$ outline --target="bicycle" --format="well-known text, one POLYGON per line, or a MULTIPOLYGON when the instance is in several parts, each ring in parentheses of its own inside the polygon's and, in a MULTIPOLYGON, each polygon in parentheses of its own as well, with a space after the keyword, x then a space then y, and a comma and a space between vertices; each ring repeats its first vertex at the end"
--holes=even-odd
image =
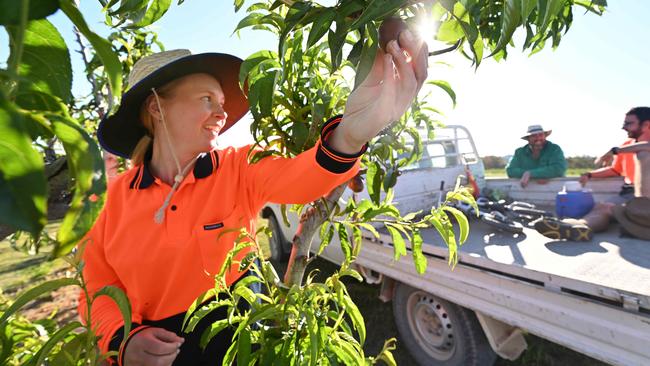
MULTIPOLYGON (((539 209, 534 205, 530 203, 519 201, 515 201, 508 203, 504 200, 492 201, 484 197, 480 197, 476 201, 479 210, 478 217, 481 221, 500 230, 512 233, 518 234, 522 233, 524 227, 533 227, 536 221, 546 217, 555 217, 554 213, 539 209)), ((468 217, 472 217, 476 214, 470 205, 459 201, 455 206, 460 210, 468 217)))

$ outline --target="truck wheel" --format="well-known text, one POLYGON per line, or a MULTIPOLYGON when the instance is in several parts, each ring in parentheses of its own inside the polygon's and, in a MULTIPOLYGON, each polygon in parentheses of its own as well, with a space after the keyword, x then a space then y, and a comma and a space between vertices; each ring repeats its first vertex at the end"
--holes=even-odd
POLYGON ((496 359, 496 355, 490 346, 474 313, 469 310, 404 284, 398 283, 393 301, 393 310, 396 324, 402 344, 407 347, 412 357, 422 366, 444 365, 449 366, 492 366, 496 359))
POLYGON ((272 235, 269 239, 269 244, 271 253, 271 257, 268 259, 275 265, 281 263, 288 259, 288 253, 285 249, 287 246, 286 241, 277 220, 272 213, 268 218, 268 226, 272 233, 272 235))

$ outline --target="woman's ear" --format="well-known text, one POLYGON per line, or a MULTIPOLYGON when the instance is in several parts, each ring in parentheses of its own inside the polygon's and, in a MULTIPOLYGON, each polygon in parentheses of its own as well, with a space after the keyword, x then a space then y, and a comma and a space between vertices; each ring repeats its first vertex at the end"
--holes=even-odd
POLYGON ((159 106, 155 97, 152 93, 146 99, 145 101, 145 105, 149 114, 153 117, 155 121, 159 121, 161 119, 161 115, 160 111, 159 106))

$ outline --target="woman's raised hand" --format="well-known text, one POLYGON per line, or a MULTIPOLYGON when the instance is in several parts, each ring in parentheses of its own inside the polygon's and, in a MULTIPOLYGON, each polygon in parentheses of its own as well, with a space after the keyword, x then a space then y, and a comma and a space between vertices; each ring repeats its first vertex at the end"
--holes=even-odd
POLYGON ((348 99, 342 121, 328 141, 331 147, 337 151, 350 154, 358 152, 363 145, 391 123, 399 119, 412 103, 427 77, 428 48, 422 39, 414 37, 409 30, 404 30, 399 37, 399 45, 396 40, 390 41, 386 47, 387 51, 378 50, 372 69, 364 81, 353 91, 348 99))

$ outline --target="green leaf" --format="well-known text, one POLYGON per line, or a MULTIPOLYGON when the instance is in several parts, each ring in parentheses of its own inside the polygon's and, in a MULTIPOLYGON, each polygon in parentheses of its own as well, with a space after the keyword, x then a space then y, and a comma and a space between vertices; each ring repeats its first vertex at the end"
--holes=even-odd
MULTIPOLYGON (((132 317, 132 312, 131 305, 127 296, 125 292, 121 289, 117 287, 113 286, 105 286, 95 293, 93 298, 91 304, 98 298, 101 296, 107 296, 113 300, 118 307, 122 316, 124 323, 124 334, 129 334, 131 329, 132 317)), ((122 341, 126 341, 126 338, 122 341)))
POLYGON ((428 81, 427 84, 433 85, 437 86, 442 89, 448 94, 452 101, 455 108, 456 104, 456 95, 449 83, 443 80, 431 80, 433 81, 428 81))
POLYGON ((16 110, 14 106, 0 95, 0 148, 0 221, 16 229, 29 231, 34 236, 38 235, 46 223, 46 200, 47 188, 43 162, 39 153, 33 149, 27 126, 32 120, 28 119, 16 110))
POLYGON ((268 117, 272 115, 273 97, 277 80, 280 74, 279 70, 267 70, 266 74, 256 80, 250 87, 249 101, 251 106, 252 112, 259 117, 268 117), (250 96, 254 94, 255 98, 250 96))
POLYGON ((235 28, 233 32, 233 34, 239 30, 259 24, 261 19, 263 15, 259 13, 251 13, 241 20, 235 28))
POLYGON ((501 18, 501 32, 499 40, 493 50, 491 56, 504 49, 510 41, 515 30, 521 23, 522 20, 521 15, 521 0, 504 0, 501 18))
MULTIPOLYGON (((18 85, 18 94, 28 94, 32 91, 50 94, 58 97, 66 103, 70 103, 72 96, 72 68, 68 49, 62 37, 58 31, 47 19, 30 21, 24 31, 23 50, 17 74, 22 78, 18 85)), ((13 59, 17 56, 14 52, 16 47, 15 40, 18 26, 7 27, 10 38, 11 51, 8 63, 11 64, 13 59)), ((24 108, 35 109, 32 105, 25 105, 21 102, 25 101, 24 97, 15 102, 24 108)))
POLYGON ((386 223, 385 225, 390 234, 392 238, 392 242, 394 247, 394 260, 397 261, 402 256, 407 254, 405 242, 398 229, 392 224, 386 223))
MULTIPOLYGON (((528 18, 537 5, 537 0, 520 0, 521 2, 521 6, 520 4, 522 22, 526 23, 528 18)), ((587 0, 590 1, 592 0, 587 0)))
POLYGON ((182 329, 186 329, 187 323, 190 318, 194 313, 197 307, 212 297, 216 297, 216 292, 214 288, 210 288, 202 294, 197 297, 190 306, 187 310, 182 324, 182 329))
POLYGON ((62 10, 77 28, 90 43, 96 52, 104 67, 105 72, 108 76, 112 94, 114 98, 120 98, 122 91, 122 65, 117 55, 112 49, 111 43, 107 40, 99 36, 90 30, 80 11, 71 0, 60 0, 60 5, 62 10))
POLYGON ((255 294, 250 288, 246 287, 238 287, 233 291, 233 295, 236 297, 238 296, 244 299, 249 303, 247 304, 252 304, 256 302, 256 298, 255 294))
POLYGON ((412 243, 412 249, 413 257, 416 269, 419 274, 423 274, 426 270, 427 264, 427 260, 422 251, 423 240, 419 232, 413 232, 412 243))
POLYGON ((319 15, 313 23, 307 39, 307 48, 311 47, 323 37, 329 30, 333 21, 336 16, 336 10, 332 8, 327 8, 319 15))
POLYGON ((308 330, 309 336, 309 366, 317 365, 318 359, 320 340, 317 321, 312 313, 308 312, 305 316, 307 323, 308 330))
POLYGON ((436 39, 442 42, 447 42, 445 43, 451 44, 455 43, 462 38, 463 38, 464 34, 463 30, 459 22, 456 18, 451 18, 446 21, 441 23, 436 34, 436 39))
POLYGON ((243 86, 247 78, 254 79, 257 74, 249 75, 249 74, 258 68, 262 62, 268 62, 275 63, 275 67, 280 68, 280 64, 276 60, 278 56, 275 52, 263 50, 263 51, 256 52, 246 58, 239 69, 239 84, 243 86))
POLYGON ((133 13, 137 12, 142 9, 145 9, 149 0, 120 0, 120 4, 119 8, 115 10, 110 12, 110 16, 120 16, 124 18, 129 18, 133 13))
POLYGON ((183 326, 183 330, 185 333, 189 333, 193 331, 198 324, 204 317, 212 312, 217 309, 224 306, 232 306, 232 301, 228 299, 223 299, 225 300, 212 301, 208 304, 203 306, 195 311, 187 311, 186 317, 189 317, 189 321, 183 326))
POLYGON ((210 327, 205 330, 202 335, 200 341, 200 347, 205 350, 205 348, 212 338, 229 326, 229 319, 221 319, 211 324, 210 327))
POLYGON ((353 227, 352 225, 353 239, 353 249, 352 253, 354 257, 357 257, 361 249, 362 243, 362 234, 361 230, 358 226, 354 225, 353 227))
POLYGON ((251 313, 251 315, 248 319, 246 323, 247 325, 251 325, 256 323, 262 320, 270 320, 277 319, 278 315, 284 314, 280 306, 273 304, 268 304, 261 307, 257 310, 251 313))
POLYGON ((357 66, 355 78, 354 89, 356 89, 366 78, 370 72, 374 64, 377 55, 378 43, 378 31, 376 27, 373 23, 368 23, 366 28, 368 35, 366 41, 363 45, 358 66, 357 66))
POLYGON ((11 306, 6 310, 4 312, 0 318, 0 328, 4 327, 5 324, 9 317, 15 314, 23 306, 29 302, 45 294, 48 294, 57 289, 65 286, 76 285, 80 285, 76 279, 72 278, 62 278, 54 280, 50 280, 31 288, 25 292, 21 293, 11 306))
POLYGON ((33 365, 43 365, 46 358, 50 356, 50 352, 59 342, 63 341, 68 334, 73 331, 79 328, 82 328, 83 326, 79 321, 73 321, 68 323, 62 327, 55 333, 53 334, 32 359, 34 359, 37 361, 33 365))
POLYGON ((307 2, 297 1, 292 4, 289 9, 285 17, 283 26, 279 36, 278 49, 278 53, 281 61, 282 59, 283 61, 286 50, 285 43, 287 39, 289 34, 300 21, 304 18, 307 13, 312 7, 311 3, 307 2))
POLYGON ((386 175, 383 181, 383 187, 385 191, 387 191, 395 186, 399 172, 397 168, 398 167, 392 166, 386 171, 386 175))
POLYGON ((347 231, 346 226, 342 224, 336 223, 338 233, 340 242, 340 245, 342 250, 345 255, 346 260, 351 258, 352 255, 351 250, 351 246, 348 235, 347 231))
POLYGON ((348 29, 345 20, 340 18, 336 20, 336 31, 329 30, 328 35, 328 46, 330 50, 330 54, 331 70, 333 72, 339 68, 341 64, 342 58, 342 51, 348 31, 348 29))
POLYGON ((352 366, 358 365, 359 366, 364 365, 364 363, 360 356, 359 351, 354 348, 347 340, 339 339, 332 343, 332 349, 335 353, 345 365, 352 366))
POLYGON ((396 218, 400 217, 400 214, 396 207, 392 205, 383 205, 378 208, 369 210, 363 215, 364 219, 368 220, 380 215, 385 215, 396 218))
POLYGON ((353 277, 355 279, 360 282, 363 282, 363 278, 360 274, 359 272, 350 268, 345 268, 340 270, 339 271, 339 275, 341 278, 347 276, 353 277))
POLYGON ((378 162, 373 162, 368 164, 366 176, 366 186, 370 197, 373 203, 380 204, 381 185, 382 183, 384 173, 380 166, 378 162))
POLYGON ((538 33, 544 33, 552 19, 558 16, 558 15, 563 9, 566 3, 566 0, 547 0, 546 3, 543 20, 539 29, 538 28, 538 33))
POLYGON ((441 209, 452 214, 458 223, 460 230, 460 235, 459 242, 460 244, 464 243, 467 239, 469 234, 469 223, 467 218, 462 212, 455 208, 450 206, 445 206, 441 209))
POLYGON ((248 366, 250 362, 251 346, 251 337, 249 331, 240 332, 236 343, 238 344, 237 359, 237 366, 248 366))
POLYGON ((374 236, 374 237, 378 239, 380 236, 380 235, 376 229, 370 224, 366 223, 359 223, 358 225, 366 230, 371 232, 374 236))
POLYGON ((133 24, 129 25, 128 28, 132 28, 136 29, 144 27, 154 23, 162 17, 166 13, 170 6, 172 0, 152 0, 146 12, 142 18, 133 24))
POLYGON ((234 341, 236 342, 232 342, 231 346, 228 349, 225 356, 224 357, 222 363, 222 365, 231 365, 234 363, 238 348, 238 342, 234 341))
POLYGON ((63 145, 67 156, 71 174, 74 178, 75 186, 75 191, 70 207, 63 220, 57 236, 58 241, 53 251, 54 256, 66 255, 87 232, 92 226, 104 205, 104 193, 106 189, 106 181, 104 169, 104 163, 99 148, 94 140, 86 132, 83 128, 70 119, 57 115, 49 115, 56 135, 63 145))
POLYGON ((366 336, 366 332, 365 323, 363 317, 361 313, 356 305, 349 296, 343 296, 344 304, 346 308, 346 312, 350 318, 354 327, 357 331, 359 336, 359 341, 362 346, 365 342, 366 336))
POLYGON ((371 0, 364 8, 362 13, 352 24, 350 28, 353 29, 359 28, 371 21, 380 19, 392 14, 404 4, 404 0, 371 0))
POLYGON ((589 11, 594 13, 598 15, 602 15, 604 10, 607 5, 607 1, 605 0, 574 0, 574 4, 583 7, 589 11))
MULTIPOLYGON (((20 23, 22 3, 26 0, 0 0, 0 25, 19 25, 20 23)), ((54 13, 59 7, 59 0, 29 0, 28 16, 28 20, 42 19, 54 13)))
POLYGON ((321 236, 321 243, 319 247, 318 254, 319 255, 321 255, 324 250, 329 244, 330 243, 334 233, 334 226, 326 222, 322 225, 328 225, 327 231, 322 235, 321 236))
POLYGON ((60 351, 50 358, 50 365, 55 366, 76 366, 75 362, 81 359, 86 351, 86 345, 90 335, 86 332, 76 334, 61 347, 60 351))

